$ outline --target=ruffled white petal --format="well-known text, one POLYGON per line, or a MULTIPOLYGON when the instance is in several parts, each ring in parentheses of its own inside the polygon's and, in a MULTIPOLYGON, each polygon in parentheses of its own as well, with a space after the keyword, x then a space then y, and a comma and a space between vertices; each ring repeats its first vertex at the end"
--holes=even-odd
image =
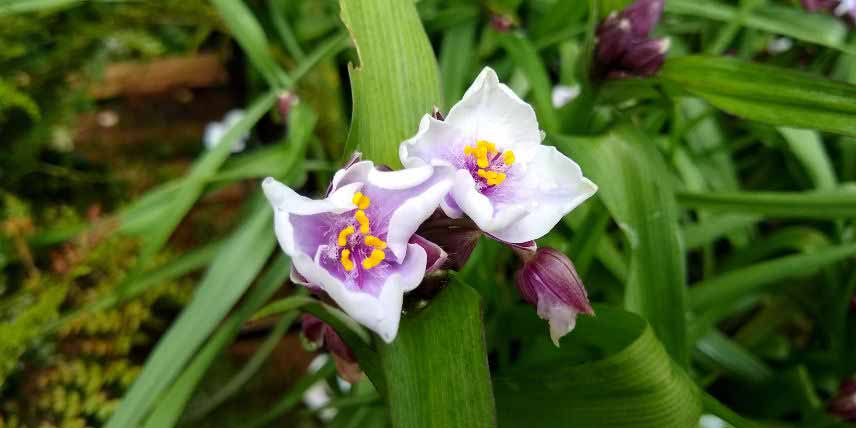
POLYGON ((391 343, 397 335, 404 293, 417 287, 423 278, 427 262, 427 256, 424 249, 412 243, 407 249, 405 259, 396 272, 388 276, 380 293, 377 297, 361 291, 352 290, 316 263, 312 258, 302 253, 292 257, 292 261, 296 269, 311 283, 319 286, 352 318, 376 333, 387 343, 391 343))
POLYGON ((501 240, 514 243, 535 240, 545 235, 568 213, 594 194, 597 190, 597 186, 582 175, 581 167, 551 146, 539 146, 535 152, 535 156, 527 166, 525 174, 513 183, 506 183, 515 186, 513 194, 525 207, 526 214, 516 221, 496 230, 487 231, 501 240))
MULTIPOLYGON (((426 166, 398 171, 394 173, 414 170, 427 169, 431 180, 435 183, 402 203, 393 213, 389 221, 386 242, 400 264, 401 263, 409 246, 408 242, 421 224, 431 216, 448 193, 452 186, 453 168, 448 166, 440 167, 426 166)), ((395 174, 390 171, 390 175, 395 174)))
POLYGON ((474 142, 478 140, 486 140, 492 142, 501 150, 513 149, 518 160, 525 162, 531 155, 531 149, 541 143, 541 135, 536 116, 532 107, 520 98, 505 84, 500 83, 496 73, 486 66, 466 92, 461 101, 452 107, 444 122, 461 132, 474 142))
POLYGON ((465 170, 457 170, 454 184, 451 191, 452 196, 462 211, 470 217, 482 231, 492 234, 496 231, 502 231, 526 214, 522 205, 510 204, 501 207, 495 206, 491 200, 477 190, 472 176, 465 170))
POLYGON ((355 183, 342 187, 331 194, 327 199, 315 200, 297 194, 294 190, 272 178, 268 177, 262 183, 263 190, 274 210, 274 228, 279 244, 289 256, 294 257, 297 251, 292 225, 289 219, 289 214, 306 215, 325 213, 342 213, 356 208, 352 201, 354 193, 362 187, 362 183, 355 183))
POLYGON ((399 147, 399 155, 402 163, 407 169, 441 161, 457 166, 463 165, 464 147, 468 145, 473 145, 474 141, 462 132, 445 122, 436 119, 427 114, 422 117, 417 134, 401 143, 399 147))

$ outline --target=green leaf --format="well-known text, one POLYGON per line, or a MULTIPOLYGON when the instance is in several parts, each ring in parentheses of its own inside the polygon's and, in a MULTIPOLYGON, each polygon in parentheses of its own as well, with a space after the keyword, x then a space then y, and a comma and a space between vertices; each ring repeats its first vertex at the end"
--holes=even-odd
POLYGON ((710 331, 695 344, 696 350, 710 360, 721 369, 742 380, 755 383, 764 383, 773 378, 773 370, 756 356, 735 342, 718 331, 710 331))
POLYGON ((439 62, 443 86, 443 104, 447 112, 462 96, 471 77, 471 71, 473 64, 473 57, 472 53, 476 28, 476 22, 466 22, 455 25, 444 34, 439 62))
POLYGON ((633 428, 685 428, 697 426, 701 410, 699 391, 682 369, 677 366, 667 354, 651 328, 644 320, 631 313, 607 307, 596 307, 597 317, 579 317, 575 331, 563 340, 562 349, 553 349, 552 356, 530 362, 498 375, 495 382, 500 427, 550 427, 597 428, 610 427, 633 428), (580 359, 578 353, 592 354, 597 357, 580 359))
POLYGON ((212 3, 218 11, 222 19, 245 53, 257 71, 262 74, 272 89, 281 89, 291 84, 291 79, 280 67, 272 56, 267 38, 261 26, 249 8, 244 4, 243 0, 212 0, 212 3))
POLYGON ((842 190, 831 192, 739 192, 717 193, 678 193, 677 197, 680 205, 688 207, 708 209, 714 211, 721 211, 756 214, 768 217, 781 218, 831 219, 856 217, 856 192, 842 190))
POLYGON ((625 301, 626 307, 647 319, 671 356, 682 365, 688 364, 688 351, 685 327, 685 264, 677 222, 677 213, 670 178, 663 173, 667 167, 652 143, 639 134, 626 128, 600 138, 590 139, 552 136, 551 141, 580 164, 585 175, 600 187, 597 194, 607 207, 626 236, 630 251, 630 275, 627 282, 625 301))
POLYGON ((847 28, 839 19, 821 14, 811 14, 794 7, 789 7, 766 3, 745 16, 741 16, 741 11, 736 7, 713 0, 700 1, 694 0, 668 0, 665 4, 665 11, 669 13, 701 17, 726 23, 730 23, 741 19, 743 25, 750 28, 842 50, 852 50, 843 43, 847 33, 847 28))
POLYGON ((353 110, 351 127, 345 152, 357 149, 361 150, 367 159, 396 168, 400 166, 398 155, 399 143, 416 133, 421 117, 440 104, 440 84, 435 57, 412 1, 384 0, 340 0, 342 19, 350 32, 359 56, 359 66, 349 65, 352 90, 353 110))
POLYGON ((501 33, 499 39, 516 66, 522 70, 532 88, 535 108, 541 127, 548 132, 556 132, 558 128, 558 120, 551 102, 552 85, 546 69, 538 53, 526 37, 517 33, 501 33))
POLYGON ((139 376, 125 396, 116 411, 106 424, 106 428, 121 428, 139 425, 151 408, 234 304, 242 295, 274 249, 275 241, 271 236, 272 224, 272 212, 259 193, 251 202, 252 214, 244 224, 226 241, 203 278, 191 301, 152 352, 139 376))
MULTIPOLYGON (((144 428, 167 428, 175 426, 193 393, 214 360, 228 344, 232 342, 239 332, 242 325, 260 307, 279 290, 290 274, 290 263, 286 255, 280 255, 268 272, 259 282, 258 286, 249 293, 246 299, 236 311, 230 316, 223 323, 199 351, 193 360, 181 374, 174 383, 163 395, 154 408, 151 416, 147 418, 144 428)), ((286 325, 290 325, 297 317, 297 313, 282 315, 286 325)))
POLYGON ((749 119, 776 125, 823 130, 850 136, 856 136, 856 86, 823 78, 815 75, 764 65, 750 63, 727 57, 697 56, 668 58, 660 72, 661 79, 705 100, 724 111, 749 119))
POLYGON ((837 181, 831 161, 825 149, 819 133, 815 131, 803 129, 784 128, 780 128, 779 131, 785 139, 789 148, 794 155, 804 166, 812 180, 815 186, 819 190, 829 190, 837 187, 837 181))
POLYGON ((821 249, 808 254, 792 255, 756 264, 749 267, 728 272, 714 278, 702 282, 690 289, 689 295, 692 309, 697 311, 711 308, 720 305, 727 305, 743 297, 765 291, 767 287, 779 284, 784 280, 796 276, 803 276, 815 273, 820 268, 856 255, 856 243, 821 249))
POLYGON ((496 427, 496 419, 485 347, 480 298, 476 291, 456 279, 430 301, 427 307, 402 318, 396 340, 391 344, 379 344, 379 353, 388 388, 385 398, 388 404, 393 426, 399 428, 496 427))

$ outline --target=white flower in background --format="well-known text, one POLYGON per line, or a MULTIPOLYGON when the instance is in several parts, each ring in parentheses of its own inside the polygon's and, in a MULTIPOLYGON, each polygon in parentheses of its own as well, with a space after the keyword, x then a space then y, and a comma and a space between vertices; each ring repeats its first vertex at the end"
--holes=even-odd
POLYGON ((500 240, 511 243, 527 242, 543 236, 553 228, 561 218, 596 192, 597 186, 583 176, 580 167, 553 147, 540 144, 543 137, 533 108, 500 82, 495 72, 487 66, 479 75, 460 101, 451 108, 445 120, 439 120, 427 114, 423 117, 416 135, 400 145, 400 159, 407 168, 419 168, 428 165, 450 165, 456 170, 453 188, 440 205, 448 217, 459 218, 465 214, 484 232, 500 240))
POLYGON ((793 45, 793 41, 789 38, 785 37, 776 37, 768 43, 767 50, 770 54, 775 55, 780 54, 786 52, 791 49, 793 45))
MULTIPOLYGON (((212 150, 218 145, 222 138, 228 131, 233 126, 242 119, 245 113, 239 109, 229 110, 222 120, 208 123, 205 129, 203 139, 204 144, 207 150, 212 150)), ((249 137, 248 133, 240 137, 232 146, 231 153, 237 153, 243 151, 249 137)))
POLYGON ((264 193, 274 209, 276 235, 283 250, 291 257, 297 278, 308 286, 322 289, 352 318, 375 332, 388 343, 396 337, 404 294, 420 285, 426 271, 434 268, 438 258, 445 260, 445 254, 434 244, 415 235, 417 229, 435 210, 452 185, 452 168, 427 166, 397 171, 383 171, 376 169, 370 160, 354 163, 335 174, 328 196, 322 200, 313 200, 302 196, 270 177, 263 182, 264 193))
POLYGON ((558 85, 553 87, 551 98, 553 107, 558 109, 563 107, 574 99, 579 96, 581 89, 579 85, 568 86, 566 85, 558 85))
POLYGON ((838 16, 842 16, 846 14, 852 14, 856 8, 856 0, 841 0, 833 12, 838 16))
POLYGON ((723 420, 716 416, 711 414, 706 414, 701 416, 700 421, 699 428, 733 428, 732 426, 723 420))

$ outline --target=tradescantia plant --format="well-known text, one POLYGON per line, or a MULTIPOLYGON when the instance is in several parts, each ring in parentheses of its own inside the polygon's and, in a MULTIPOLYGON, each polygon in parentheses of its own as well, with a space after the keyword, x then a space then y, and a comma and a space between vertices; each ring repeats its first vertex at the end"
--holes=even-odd
MULTIPOLYGON (((220 247, 192 302, 154 350, 140 376, 108 423, 108 428, 192 426, 231 394, 239 402, 242 375, 210 397, 197 393, 209 365, 248 320, 277 315, 279 335, 298 319, 309 348, 329 351, 334 361, 305 376, 247 427, 271 426, 317 382, 333 384, 334 369, 354 387, 327 405, 340 411, 329 426, 458 427, 692 428, 699 426, 771 427, 810 426, 842 428, 852 415, 852 387, 853 359, 851 300, 853 292, 853 195, 837 178, 818 131, 840 136, 841 170, 854 178, 856 87, 829 78, 747 60, 758 32, 777 33, 842 55, 854 49, 843 40, 847 2, 802 2, 812 15, 794 3, 666 0, 516 1, 468 2, 376 0, 339 0, 335 13, 345 27, 305 53, 284 16, 317 13, 272 0, 270 23, 241 1, 213 1, 267 91, 180 183, 162 188, 128 210, 121 228, 143 236, 147 254, 161 246, 175 225, 205 189, 229 178, 252 179, 262 190, 248 205, 248 218, 220 247), (333 103, 310 106, 310 95, 298 103, 292 87, 314 67, 347 50, 351 113, 346 142, 327 157, 312 133, 333 103), (728 143, 735 132, 783 150, 813 192, 779 191, 795 183, 785 180, 766 192, 742 190, 733 156, 752 142, 728 143), (227 162, 231 146, 272 108, 287 122, 287 142, 242 162, 227 162), (829 335, 785 344, 767 337, 776 328, 804 331, 806 322, 793 316, 814 310, 829 335), (798 411, 772 403, 756 407, 757 390, 799 398, 798 411), (268 23, 298 66, 286 72, 278 66, 280 51, 268 45, 268 23), (826 288, 792 296, 774 292, 782 284, 803 284, 816 277, 826 288), (721 55, 745 26, 748 40, 733 57, 721 55), (662 13, 691 18, 686 26, 662 25, 662 13), (287 297, 269 302, 284 283, 297 284, 287 297), (719 399, 752 418, 776 420, 768 424, 739 416, 719 399), (806 31, 792 17, 823 24, 806 31), (171 208, 150 213, 163 200, 178 200, 171 208), (733 256, 717 258, 723 247, 735 248, 733 256), (690 55, 699 44, 708 55, 690 55), (792 228, 787 221, 811 220, 792 228)), ((852 81, 856 67, 843 60, 835 73, 852 81)), ((824 55, 815 67, 821 70, 832 60, 824 55)))
MULTIPOLYGON (((393 172, 378 168, 370 161, 358 161, 359 155, 334 175, 325 200, 309 200, 271 177, 263 182, 264 191, 274 210, 274 225, 280 245, 293 262, 292 280, 328 296, 349 315, 390 343, 396 338, 402 306, 402 294, 418 288, 425 274, 445 265, 448 253, 471 252, 470 243, 459 241, 445 249, 419 235, 419 227, 439 208, 444 213, 426 226, 442 242, 453 242, 447 235, 457 234, 470 223, 487 235, 518 250, 529 262, 519 274, 518 284, 528 301, 537 306, 539 315, 550 322, 551 337, 558 347, 560 338, 573 329, 577 312, 593 313, 582 284, 570 261, 561 252, 536 250, 534 240, 547 234, 565 215, 595 193, 597 186, 583 176, 579 166, 555 148, 543 145, 534 110, 499 81, 493 69, 485 68, 463 97, 443 120, 426 113, 415 136, 401 143, 400 152, 405 169, 393 172), (434 226, 438 221, 446 224, 446 228, 434 226)), ((462 265, 467 261, 458 257, 455 263, 462 265)))

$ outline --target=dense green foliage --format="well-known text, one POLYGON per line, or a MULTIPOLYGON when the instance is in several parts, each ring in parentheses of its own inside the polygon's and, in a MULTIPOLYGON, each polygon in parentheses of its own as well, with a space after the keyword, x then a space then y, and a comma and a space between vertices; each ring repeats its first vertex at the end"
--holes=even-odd
MULTIPOLYGON (((630 1, 495 0, 173 1, 162 3, 22 0, 0 3, 0 126, 7 149, 0 158, 3 198, 0 246, 0 427, 147 427, 302 426, 365 427, 484 426, 515 427, 694 427, 712 414, 734 427, 853 427, 827 409, 842 383, 856 374, 856 46, 852 24, 831 14, 806 12, 796 0, 669 0, 654 36, 669 37, 672 44, 661 72, 649 78, 604 79, 592 75, 597 23, 630 1), (309 298, 287 281, 291 262, 276 249, 271 212, 258 190, 258 179, 271 175, 311 196, 324 194, 332 172, 356 149, 377 162, 398 167, 397 146, 435 106, 444 112, 459 99, 474 76, 487 65, 534 107, 548 143, 577 161, 600 191, 538 243, 561 250, 574 260, 598 315, 580 318, 576 329, 554 348, 544 323, 515 291, 514 274, 520 263, 508 248, 483 238, 463 270, 431 277, 447 288, 407 295, 398 341, 387 346, 328 303, 309 298), (183 109, 204 104, 206 90, 227 92, 231 107, 246 109, 214 148, 204 149, 197 124, 191 149, 176 137, 100 158, 80 134, 85 114, 179 98, 183 109), (89 88, 101 82, 110 64, 206 54, 219 57, 229 78, 210 87, 167 89, 168 95, 95 97, 89 88), (334 367, 344 369, 339 359, 307 371, 313 349, 294 340, 300 313, 311 313, 330 324, 353 350, 366 376, 349 389, 336 385, 334 367), (301 405, 303 394, 318 384, 332 395, 325 410, 301 405), (553 104, 557 85, 578 91, 568 102, 553 104), (143 165, 144 177, 121 174, 131 160, 143 165), (246 134, 250 141, 244 153, 230 152, 246 134), (282 109, 284 94, 299 96, 301 102, 282 109), (83 215, 95 203, 111 214, 83 215), (174 170, 166 164, 174 157, 184 162, 174 170), (248 359, 233 357, 248 348, 248 359)), ((168 115, 140 123, 150 127, 168 115)))

